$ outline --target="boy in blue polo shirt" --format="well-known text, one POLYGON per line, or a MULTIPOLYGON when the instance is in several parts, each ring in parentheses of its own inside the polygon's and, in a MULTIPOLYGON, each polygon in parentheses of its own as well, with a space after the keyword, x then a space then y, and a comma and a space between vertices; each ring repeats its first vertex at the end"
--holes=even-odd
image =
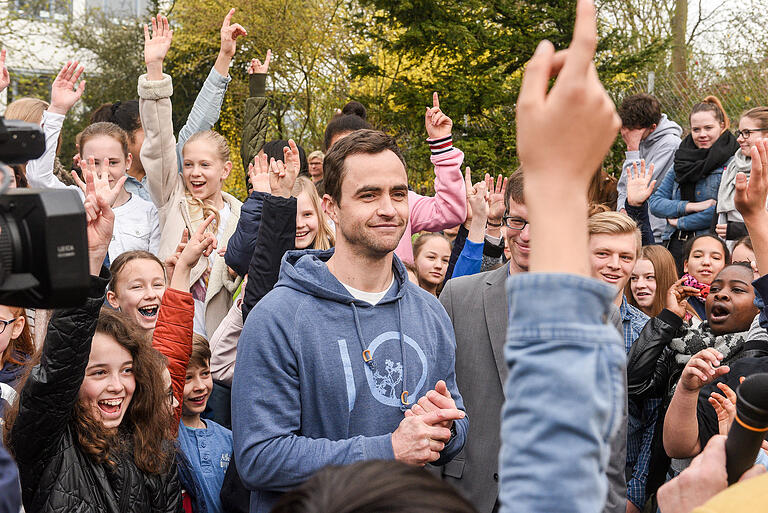
POLYGON ((201 489, 206 508, 209 513, 222 513, 222 505, 219 496, 225 475, 233 451, 233 441, 231 431, 208 419, 203 420, 200 415, 204 411, 213 386, 213 382, 209 366, 211 354, 208 342, 202 336, 194 334, 192 352, 187 370, 185 386, 183 395, 182 414, 178 438, 181 449, 189 461, 201 489))

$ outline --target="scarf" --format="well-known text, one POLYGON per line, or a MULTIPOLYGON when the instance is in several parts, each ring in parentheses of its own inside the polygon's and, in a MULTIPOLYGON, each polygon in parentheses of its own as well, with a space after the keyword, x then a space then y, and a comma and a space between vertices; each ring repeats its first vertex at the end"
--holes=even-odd
POLYGON ((682 367, 686 365, 693 355, 706 348, 714 348, 722 354, 724 363, 731 356, 739 351, 748 338, 749 331, 738 332, 720 335, 715 335, 711 330, 708 321, 703 321, 698 328, 688 328, 681 337, 674 338, 668 346, 676 352, 675 359, 678 365, 682 367))
POLYGON ((735 181, 737 173, 744 172, 749 179, 751 168, 751 157, 743 155, 741 149, 737 150, 722 176, 719 188, 717 202, 717 213, 725 213, 736 210, 735 201, 735 181))
POLYGON ((716 169, 724 165, 740 147, 734 135, 729 131, 724 131, 710 148, 705 149, 696 147, 690 134, 682 141, 674 157, 675 180, 679 184, 681 199, 685 201, 696 201, 695 192, 695 184, 710 175, 716 169))

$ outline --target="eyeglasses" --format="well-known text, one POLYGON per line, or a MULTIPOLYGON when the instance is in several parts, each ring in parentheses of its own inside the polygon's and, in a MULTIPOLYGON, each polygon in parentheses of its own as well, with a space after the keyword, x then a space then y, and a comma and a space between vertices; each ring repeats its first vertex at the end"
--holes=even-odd
POLYGON ((2 334, 5 330, 8 325, 12 324, 20 318, 17 318, 19 317, 8 320, 0 320, 0 334, 2 334))
POLYGON ((759 132, 768 131, 768 128, 761 128, 757 129, 754 129, 734 130, 734 134, 737 138, 741 136, 741 138, 742 136, 745 140, 750 138, 751 133, 755 132, 759 132))
POLYGON ((504 215, 503 220, 506 227, 513 230, 518 230, 518 231, 522 230, 529 224, 527 220, 521 218, 516 216, 504 215))

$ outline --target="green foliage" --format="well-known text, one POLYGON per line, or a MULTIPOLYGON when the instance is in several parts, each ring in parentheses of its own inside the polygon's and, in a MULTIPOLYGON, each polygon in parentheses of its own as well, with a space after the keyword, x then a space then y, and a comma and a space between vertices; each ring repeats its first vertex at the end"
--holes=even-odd
MULTIPOLYGON (((433 182, 433 173, 425 152, 423 119, 424 107, 431 104, 431 91, 440 92, 442 109, 454 120, 454 141, 466 154, 466 162, 476 173, 509 174, 517 167, 515 139, 515 103, 524 67, 541 39, 550 39, 558 49, 565 48, 570 40, 576 4, 568 0, 411 0, 360 0, 361 7, 352 26, 358 35, 374 43, 378 51, 363 50, 353 55, 347 60, 354 81, 353 93, 370 108, 372 121, 398 136, 406 152, 412 185, 420 188, 433 182), (380 65, 380 53, 398 57, 397 64, 380 65), (386 83, 382 88, 371 87, 371 80, 386 83)), ((598 71, 607 83, 626 70, 640 68, 660 50, 658 44, 632 54, 622 51, 622 35, 608 31, 601 40, 598 52, 598 71)), ((552 126, 552 137, 557 137, 558 127, 552 126)))

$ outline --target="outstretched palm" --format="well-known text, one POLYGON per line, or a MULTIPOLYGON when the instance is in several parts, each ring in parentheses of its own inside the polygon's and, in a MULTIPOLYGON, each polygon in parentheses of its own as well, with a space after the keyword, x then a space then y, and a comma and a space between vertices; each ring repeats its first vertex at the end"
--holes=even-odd
POLYGON ((638 169, 637 162, 633 162, 632 168, 628 169, 627 190, 627 203, 632 206, 641 206, 653 193, 656 182, 656 180, 651 180, 654 168, 654 164, 650 164, 649 168, 646 170, 645 160, 641 160, 639 171, 638 169))
POLYGON ((145 24, 144 27, 144 38, 145 40, 144 49, 145 64, 163 62, 170 48, 174 31, 170 30, 168 19, 164 16, 158 14, 156 18, 151 18, 152 33, 150 37, 149 27, 145 24))

